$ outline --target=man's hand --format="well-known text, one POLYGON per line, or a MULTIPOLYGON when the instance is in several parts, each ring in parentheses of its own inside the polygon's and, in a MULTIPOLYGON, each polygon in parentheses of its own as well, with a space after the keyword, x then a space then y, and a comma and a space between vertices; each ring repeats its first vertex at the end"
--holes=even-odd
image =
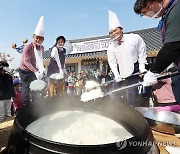
POLYGON ((157 83, 157 77, 160 75, 157 73, 153 73, 150 71, 148 71, 145 75, 143 79, 144 81, 143 82, 143 86, 145 86, 145 87, 153 85, 153 84, 157 83))
POLYGON ((36 73, 35 71, 36 78, 40 80, 42 80, 44 76, 43 74, 38 71, 36 73))

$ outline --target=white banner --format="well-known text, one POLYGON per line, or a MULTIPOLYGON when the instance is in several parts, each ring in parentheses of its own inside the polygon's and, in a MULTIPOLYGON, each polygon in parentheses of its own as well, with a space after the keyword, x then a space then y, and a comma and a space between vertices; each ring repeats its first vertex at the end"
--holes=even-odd
POLYGON ((107 50, 107 49, 112 41, 110 38, 104 38, 106 39, 101 39, 86 41, 84 41, 76 43, 72 43, 73 47, 73 51, 69 54, 83 53, 87 52, 91 52, 100 51, 107 50))

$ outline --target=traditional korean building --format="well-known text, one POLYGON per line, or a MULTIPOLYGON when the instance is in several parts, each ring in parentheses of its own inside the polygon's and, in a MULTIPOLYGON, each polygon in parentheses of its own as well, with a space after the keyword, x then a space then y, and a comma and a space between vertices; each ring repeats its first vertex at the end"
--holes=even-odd
MULTIPOLYGON (((96 69, 102 70, 106 72, 106 74, 109 69, 109 66, 107 60, 107 49, 111 43, 112 42, 108 35, 104 36, 95 37, 72 40, 68 40, 72 43, 73 47, 73 51, 69 54, 67 55, 66 60, 66 67, 68 71, 72 71, 77 73, 81 70, 91 70, 89 69, 98 70, 96 69)), ((141 30, 128 32, 125 34, 130 33, 132 33, 139 34, 144 40, 146 44, 147 52, 147 57, 148 63, 152 64, 154 62, 158 52, 162 46, 161 37, 160 33, 159 32, 158 33, 156 28, 149 28, 151 29, 147 29, 141 30)), ((47 68, 48 65, 51 51, 51 47, 49 50, 45 51, 44 59, 44 63, 47 68)))

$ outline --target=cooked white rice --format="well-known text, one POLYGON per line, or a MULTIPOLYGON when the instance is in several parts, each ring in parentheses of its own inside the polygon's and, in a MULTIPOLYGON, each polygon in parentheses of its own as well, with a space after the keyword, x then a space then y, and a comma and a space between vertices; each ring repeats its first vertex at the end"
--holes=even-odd
POLYGON ((50 77, 51 79, 56 80, 60 80, 64 78, 64 75, 61 73, 54 73, 56 74, 52 74, 50 77))
POLYGON ((35 80, 31 82, 30 85, 30 90, 33 91, 42 91, 45 87, 45 82, 42 80, 35 80))
POLYGON ((127 139, 133 137, 128 131, 119 124, 113 120, 110 119, 93 113, 89 113, 81 111, 62 111, 41 118, 35 121, 29 125, 26 129, 28 131, 33 134, 42 138, 57 142, 65 143, 69 144, 86 145, 95 145, 100 144, 115 143, 117 140, 122 139, 127 139))
POLYGON ((86 102, 94 99, 99 98, 104 96, 103 91, 102 93, 101 88, 98 88, 91 90, 82 94, 81 97, 81 101, 86 102))
POLYGON ((86 82, 85 86, 86 90, 90 90, 94 88, 99 86, 100 84, 94 81, 86 81, 86 82))

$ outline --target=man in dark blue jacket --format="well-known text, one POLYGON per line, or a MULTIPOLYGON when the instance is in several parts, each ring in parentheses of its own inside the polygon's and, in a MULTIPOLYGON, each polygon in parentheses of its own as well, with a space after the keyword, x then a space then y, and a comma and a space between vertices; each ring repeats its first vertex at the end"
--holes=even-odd
POLYGON ((145 86, 149 86, 154 84, 157 83, 157 79, 159 75, 159 73, 163 72, 170 64, 174 62, 179 68, 180 58, 180 20, 179 16, 180 12, 180 1, 178 0, 136 0, 135 4, 134 5, 134 12, 142 16, 146 16, 152 18, 160 18, 161 16, 161 19, 158 26, 158 31, 160 31, 161 32, 163 45, 158 54, 155 62, 148 72, 146 73, 144 77, 144 81, 143 85, 145 86))
POLYGON ((11 98, 15 97, 15 92, 14 90, 12 76, 10 74, 6 73, 6 71, 9 66, 7 62, 1 61, 0 62, 0 122, 4 120, 5 118, 10 116, 11 114, 11 98))

